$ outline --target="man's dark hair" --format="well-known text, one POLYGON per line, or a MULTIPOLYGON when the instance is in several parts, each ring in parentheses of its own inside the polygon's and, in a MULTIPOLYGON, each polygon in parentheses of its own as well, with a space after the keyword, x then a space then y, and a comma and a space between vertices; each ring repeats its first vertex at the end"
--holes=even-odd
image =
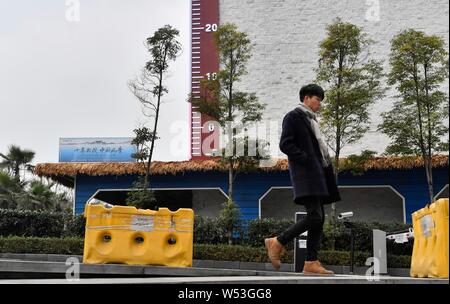
POLYGON ((306 85, 301 88, 299 93, 301 102, 305 102, 304 101, 305 96, 312 97, 312 96, 316 96, 320 98, 322 101, 324 98, 324 93, 325 95, 323 88, 316 84, 310 84, 306 85))

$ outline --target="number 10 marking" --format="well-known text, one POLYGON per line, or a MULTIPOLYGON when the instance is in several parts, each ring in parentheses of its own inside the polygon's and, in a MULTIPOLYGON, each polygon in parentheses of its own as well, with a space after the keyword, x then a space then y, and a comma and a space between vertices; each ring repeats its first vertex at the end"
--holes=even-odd
POLYGON ((217 73, 207 73, 206 76, 207 80, 217 80, 217 73))

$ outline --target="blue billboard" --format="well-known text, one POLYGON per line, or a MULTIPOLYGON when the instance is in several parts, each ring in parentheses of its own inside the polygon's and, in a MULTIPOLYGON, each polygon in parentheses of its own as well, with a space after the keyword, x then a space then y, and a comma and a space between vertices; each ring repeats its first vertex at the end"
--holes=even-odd
POLYGON ((118 138, 60 138, 59 147, 59 162, 135 162, 135 159, 132 158, 132 154, 136 152, 136 147, 131 143, 133 138, 123 137, 118 138))

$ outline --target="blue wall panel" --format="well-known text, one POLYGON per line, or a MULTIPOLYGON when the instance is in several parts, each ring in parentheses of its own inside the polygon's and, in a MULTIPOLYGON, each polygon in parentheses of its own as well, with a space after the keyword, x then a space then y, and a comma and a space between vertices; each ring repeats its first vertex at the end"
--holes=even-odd
MULTIPOLYGON (((415 211, 424 207, 429 202, 428 194, 428 190, 425 172, 424 168, 413 168, 415 169, 403 170, 370 170, 361 176, 354 176, 349 173, 341 174, 339 178, 339 185, 390 185, 402 195, 405 199, 406 218, 407 222, 411 223, 411 214, 415 211)), ((436 168, 433 171, 433 181, 434 193, 437 194, 445 185, 449 183, 448 172, 448 167, 436 168)))
MULTIPOLYGON (((411 223, 411 213, 423 207, 428 201, 428 193, 424 168, 406 170, 370 170, 361 176, 354 176, 349 173, 339 175, 339 185, 343 186, 358 185, 390 185, 403 195, 406 201, 406 213, 407 221, 411 223)), ((291 187, 289 172, 281 172, 259 173, 239 174, 236 178, 234 186, 234 199, 241 209, 243 218, 248 219, 258 218, 259 210, 258 202, 260 197, 272 187, 291 187)), ((153 189, 164 188, 221 188, 226 194, 228 190, 228 174, 223 172, 191 172, 177 175, 160 175, 152 177, 151 185, 153 189)), ((136 176, 132 175, 116 176, 94 176, 78 175, 76 181, 76 214, 83 213, 85 202, 99 189, 126 189, 131 188, 136 176)), ((433 173, 434 181, 434 192, 438 193, 448 182, 448 167, 435 169, 433 173)))
MULTIPOLYGON (((86 201, 100 189, 128 189, 132 187, 132 183, 138 177, 134 175, 114 176, 96 176, 78 175, 76 183, 76 213, 78 214, 83 212, 86 201)), ((227 187, 226 176, 225 174, 199 173, 195 173, 180 175, 163 175, 153 176, 151 183, 152 188, 220 188, 227 194, 227 187)))

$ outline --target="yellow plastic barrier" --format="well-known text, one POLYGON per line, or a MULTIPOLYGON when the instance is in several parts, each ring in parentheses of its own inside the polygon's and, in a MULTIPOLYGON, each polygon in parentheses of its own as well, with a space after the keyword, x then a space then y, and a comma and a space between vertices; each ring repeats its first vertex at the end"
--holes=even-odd
POLYGON ((87 204, 85 209, 86 227, 83 262, 87 264, 122 263, 133 265, 157 265, 187 267, 192 266, 193 246, 193 229, 194 213, 192 209, 183 209, 173 212, 166 208, 161 208, 157 211, 138 209, 134 207, 116 206, 108 209, 101 205, 93 205, 87 204))
POLYGON ((414 233, 414 242, 410 273, 411 277, 418 277, 423 278, 427 277, 444 278, 449 278, 449 199, 440 199, 432 204, 413 213, 412 217, 414 233))

